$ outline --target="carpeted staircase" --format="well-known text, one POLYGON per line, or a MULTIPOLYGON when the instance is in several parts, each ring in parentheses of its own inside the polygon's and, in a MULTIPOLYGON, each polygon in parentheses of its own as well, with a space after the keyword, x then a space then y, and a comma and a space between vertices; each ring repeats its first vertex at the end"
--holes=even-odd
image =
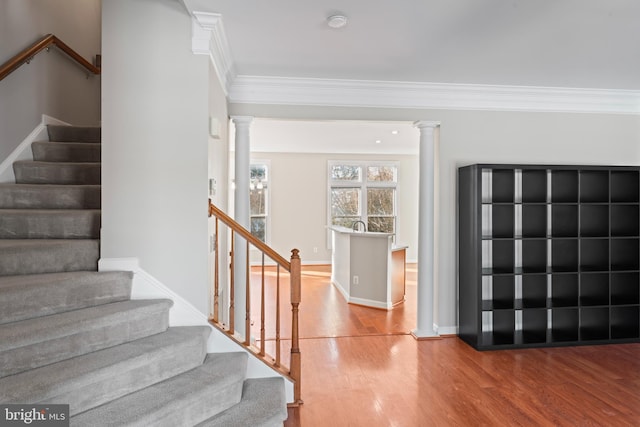
POLYGON ((206 343, 211 330, 208 326, 168 327, 170 300, 131 300, 132 273, 128 272, 98 272, 100 217, 100 128, 49 126, 49 141, 32 143, 33 161, 14 162, 16 184, 0 184, 0 403, 63 403, 70 404, 71 426, 281 426, 287 415, 283 378, 245 379, 248 356, 245 352, 207 354, 206 343))

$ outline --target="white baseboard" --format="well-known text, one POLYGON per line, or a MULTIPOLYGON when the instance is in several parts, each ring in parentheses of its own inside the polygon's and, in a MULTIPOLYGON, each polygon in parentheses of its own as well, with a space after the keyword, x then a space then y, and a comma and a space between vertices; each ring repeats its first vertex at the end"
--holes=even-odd
MULTIPOLYGON (((130 271, 134 273, 133 278, 131 299, 171 299, 174 304, 170 310, 169 321, 169 326, 195 326, 202 325, 211 327, 211 332, 207 345, 207 352, 212 353, 246 351, 249 355, 249 362, 247 368, 247 378, 257 378, 281 376, 278 372, 273 370, 252 355, 249 351, 237 344, 223 333, 209 324, 207 315, 201 312, 190 303, 140 267, 138 258, 100 258, 98 265, 99 271, 130 271)), ((293 402, 293 384, 288 378, 284 377, 285 381, 286 396, 288 402, 293 402)))
POLYGON ((456 335, 458 334, 458 330, 457 326, 439 326, 435 324, 434 325, 434 330, 440 335, 456 335))
POLYGON ((206 315, 198 310, 191 304, 179 295, 167 287, 139 266, 139 262, 137 258, 112 258, 108 259, 99 259, 99 271, 131 271, 134 273, 131 297, 133 299, 147 299, 166 298, 171 299, 174 303, 170 311, 170 315, 169 322, 170 326, 183 326, 208 325, 208 320, 206 315))
POLYGON ((393 308, 393 303, 386 303, 378 301, 367 299, 354 297, 350 297, 348 302, 353 304, 376 308, 385 310, 389 310, 393 308))
POLYGON ((13 169, 13 164, 15 161, 26 160, 33 160, 31 148, 31 144, 36 141, 48 140, 47 128, 47 124, 65 125, 69 124, 44 114, 43 113, 41 121, 29 134, 0 164, 0 183, 15 183, 15 177, 13 169))
POLYGON ((347 302, 349 301, 349 295, 348 293, 341 284, 337 281, 333 280, 331 283, 333 284, 347 302))
POLYGON ((321 260, 309 261, 305 261, 303 260, 302 264, 303 268, 305 265, 331 265, 331 260, 327 260, 325 261, 321 260))

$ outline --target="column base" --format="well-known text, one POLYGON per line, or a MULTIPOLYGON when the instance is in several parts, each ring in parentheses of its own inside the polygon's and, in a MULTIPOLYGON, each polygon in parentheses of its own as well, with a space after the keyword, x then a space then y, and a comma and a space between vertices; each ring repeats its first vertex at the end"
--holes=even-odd
POLYGON ((426 340, 439 340, 443 338, 438 334, 438 333, 433 330, 422 330, 416 329, 411 331, 411 335, 417 340, 419 341, 426 340))

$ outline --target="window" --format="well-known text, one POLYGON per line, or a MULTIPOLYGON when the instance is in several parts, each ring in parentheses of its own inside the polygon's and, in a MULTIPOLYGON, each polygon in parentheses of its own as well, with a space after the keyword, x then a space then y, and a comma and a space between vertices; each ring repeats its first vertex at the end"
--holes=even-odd
POLYGON ((268 217, 268 165, 265 163, 252 163, 250 166, 250 220, 251 234, 265 243, 267 241, 268 217))
POLYGON ((342 226, 351 228, 355 221, 362 220, 367 224, 367 231, 395 233, 396 227, 396 207, 397 165, 392 162, 345 162, 331 161, 329 165, 329 172, 330 224, 342 226))

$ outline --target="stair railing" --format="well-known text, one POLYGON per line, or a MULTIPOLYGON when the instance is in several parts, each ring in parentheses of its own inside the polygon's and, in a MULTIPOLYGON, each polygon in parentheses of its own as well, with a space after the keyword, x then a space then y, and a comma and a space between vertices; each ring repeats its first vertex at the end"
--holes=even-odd
POLYGON ((294 385, 294 401, 290 406, 296 406, 302 403, 301 396, 301 354, 299 346, 299 305, 301 301, 301 262, 298 249, 293 249, 290 261, 288 261, 217 207, 209 201, 209 217, 215 217, 214 246, 215 252, 212 297, 212 312, 209 318, 210 323, 227 334, 254 354, 264 362, 293 381, 294 385), (235 287, 243 285, 236 283, 234 275, 236 256, 236 235, 246 240, 246 282, 245 286, 246 300, 245 331, 244 340, 235 335, 235 287), (230 239, 229 313, 227 326, 220 320, 220 260, 220 222, 227 226, 231 232, 230 239), (266 355, 265 302, 265 258, 275 262, 275 292, 275 355, 266 355), (250 250, 251 246, 261 252, 260 313, 259 348, 251 344, 251 327, 253 323, 251 309, 250 250), (282 362, 281 355, 284 340, 280 337, 281 328, 280 289, 282 284, 281 269, 289 273, 291 314, 291 345, 288 371, 282 362))
POLYGON ((56 46, 90 73, 97 75, 101 73, 101 56, 96 54, 96 65, 92 64, 54 35, 48 34, 38 40, 28 47, 23 50, 0 66, 0 81, 24 64, 30 62, 38 53, 44 50, 49 50, 50 46, 56 46))

